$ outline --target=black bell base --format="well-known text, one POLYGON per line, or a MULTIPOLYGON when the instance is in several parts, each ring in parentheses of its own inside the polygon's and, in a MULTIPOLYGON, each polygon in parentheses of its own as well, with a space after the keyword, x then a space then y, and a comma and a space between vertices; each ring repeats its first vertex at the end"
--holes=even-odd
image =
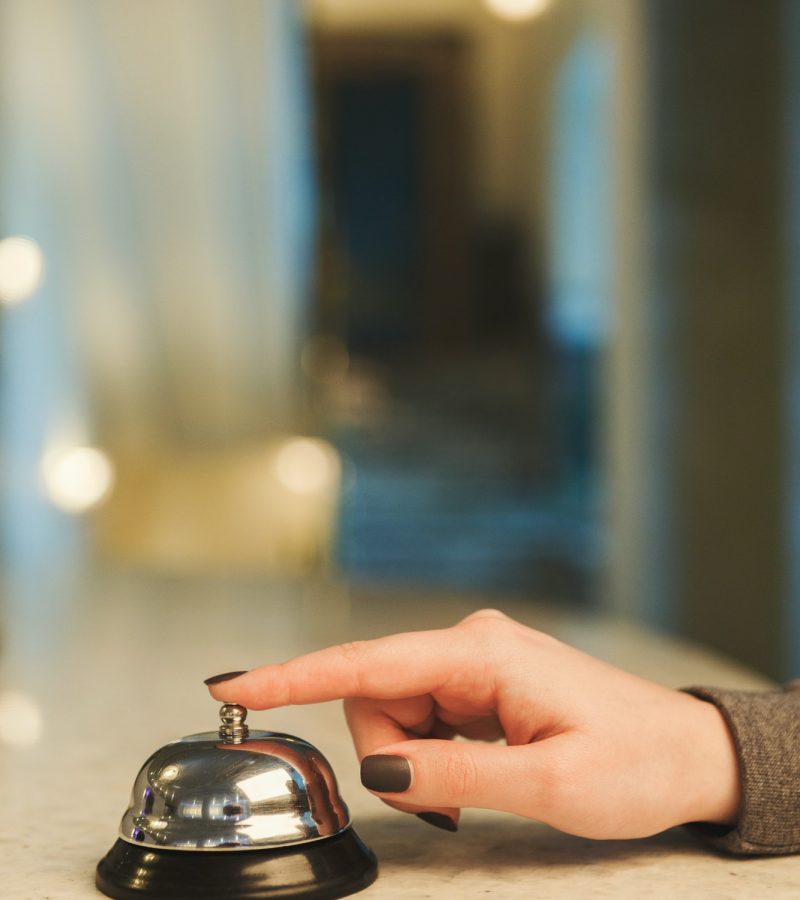
POLYGON ((190 900, 244 900, 294 898, 309 900, 335 900, 363 890, 377 878, 377 859, 350 826, 338 835, 309 843, 281 849, 226 851, 192 851, 160 849, 134 844, 118 839, 107 855, 99 862, 96 872, 96 886, 102 893, 119 900, 190 900))

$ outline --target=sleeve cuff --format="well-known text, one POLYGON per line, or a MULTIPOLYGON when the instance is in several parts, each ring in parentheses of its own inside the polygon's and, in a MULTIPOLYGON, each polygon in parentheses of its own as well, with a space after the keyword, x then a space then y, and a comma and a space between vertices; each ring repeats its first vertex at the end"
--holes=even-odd
POLYGON ((787 684, 783 690, 763 693, 723 690, 705 687, 684 688, 685 692, 715 705, 725 718, 735 743, 742 782, 742 804, 739 820, 732 829, 705 823, 691 823, 687 827, 700 838, 720 850, 739 855, 774 855, 800 852, 800 679, 787 684))

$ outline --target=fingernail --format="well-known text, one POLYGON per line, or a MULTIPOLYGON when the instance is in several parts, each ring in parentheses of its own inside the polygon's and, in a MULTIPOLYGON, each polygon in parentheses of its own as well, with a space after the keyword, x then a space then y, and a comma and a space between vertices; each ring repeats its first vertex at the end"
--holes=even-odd
POLYGON ((379 792, 392 793, 400 793, 408 789, 411 783, 411 768, 408 760, 400 756, 381 754, 364 757, 361 764, 361 782, 367 789, 379 792))
POLYGON ((204 684, 208 686, 231 680, 244 674, 246 674, 247 670, 242 670, 240 671, 236 671, 228 672, 216 675, 204 680, 204 684))
POLYGON ((451 832, 458 832, 458 824, 447 815, 431 812, 416 813, 416 816, 423 821, 438 828, 451 832))

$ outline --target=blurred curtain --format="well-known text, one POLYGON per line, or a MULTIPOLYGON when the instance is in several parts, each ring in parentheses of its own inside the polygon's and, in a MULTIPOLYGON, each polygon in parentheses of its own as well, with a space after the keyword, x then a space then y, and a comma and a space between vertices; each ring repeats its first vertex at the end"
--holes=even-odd
POLYGON ((47 508, 38 485, 38 467, 43 451, 54 442, 94 441, 126 449, 218 447, 284 430, 291 424, 299 342, 304 318, 313 213, 306 75, 302 32, 295 0, 157 0, 0 0, 0 237, 21 232, 42 245, 48 269, 43 288, 26 305, 5 312, 2 328, 2 442, 6 475, 3 529, 11 555, 32 556, 53 550, 53 529, 63 530, 63 521, 47 508))

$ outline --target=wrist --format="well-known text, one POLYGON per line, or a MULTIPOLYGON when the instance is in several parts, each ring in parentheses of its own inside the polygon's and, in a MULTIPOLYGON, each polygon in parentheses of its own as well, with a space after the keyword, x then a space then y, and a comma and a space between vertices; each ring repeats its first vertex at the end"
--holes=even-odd
POLYGON ((727 723, 722 713, 713 703, 693 697, 692 723, 686 734, 686 745, 690 752, 689 821, 712 823, 722 826, 733 827, 738 820, 742 798, 741 793, 741 775, 736 746, 727 723))

